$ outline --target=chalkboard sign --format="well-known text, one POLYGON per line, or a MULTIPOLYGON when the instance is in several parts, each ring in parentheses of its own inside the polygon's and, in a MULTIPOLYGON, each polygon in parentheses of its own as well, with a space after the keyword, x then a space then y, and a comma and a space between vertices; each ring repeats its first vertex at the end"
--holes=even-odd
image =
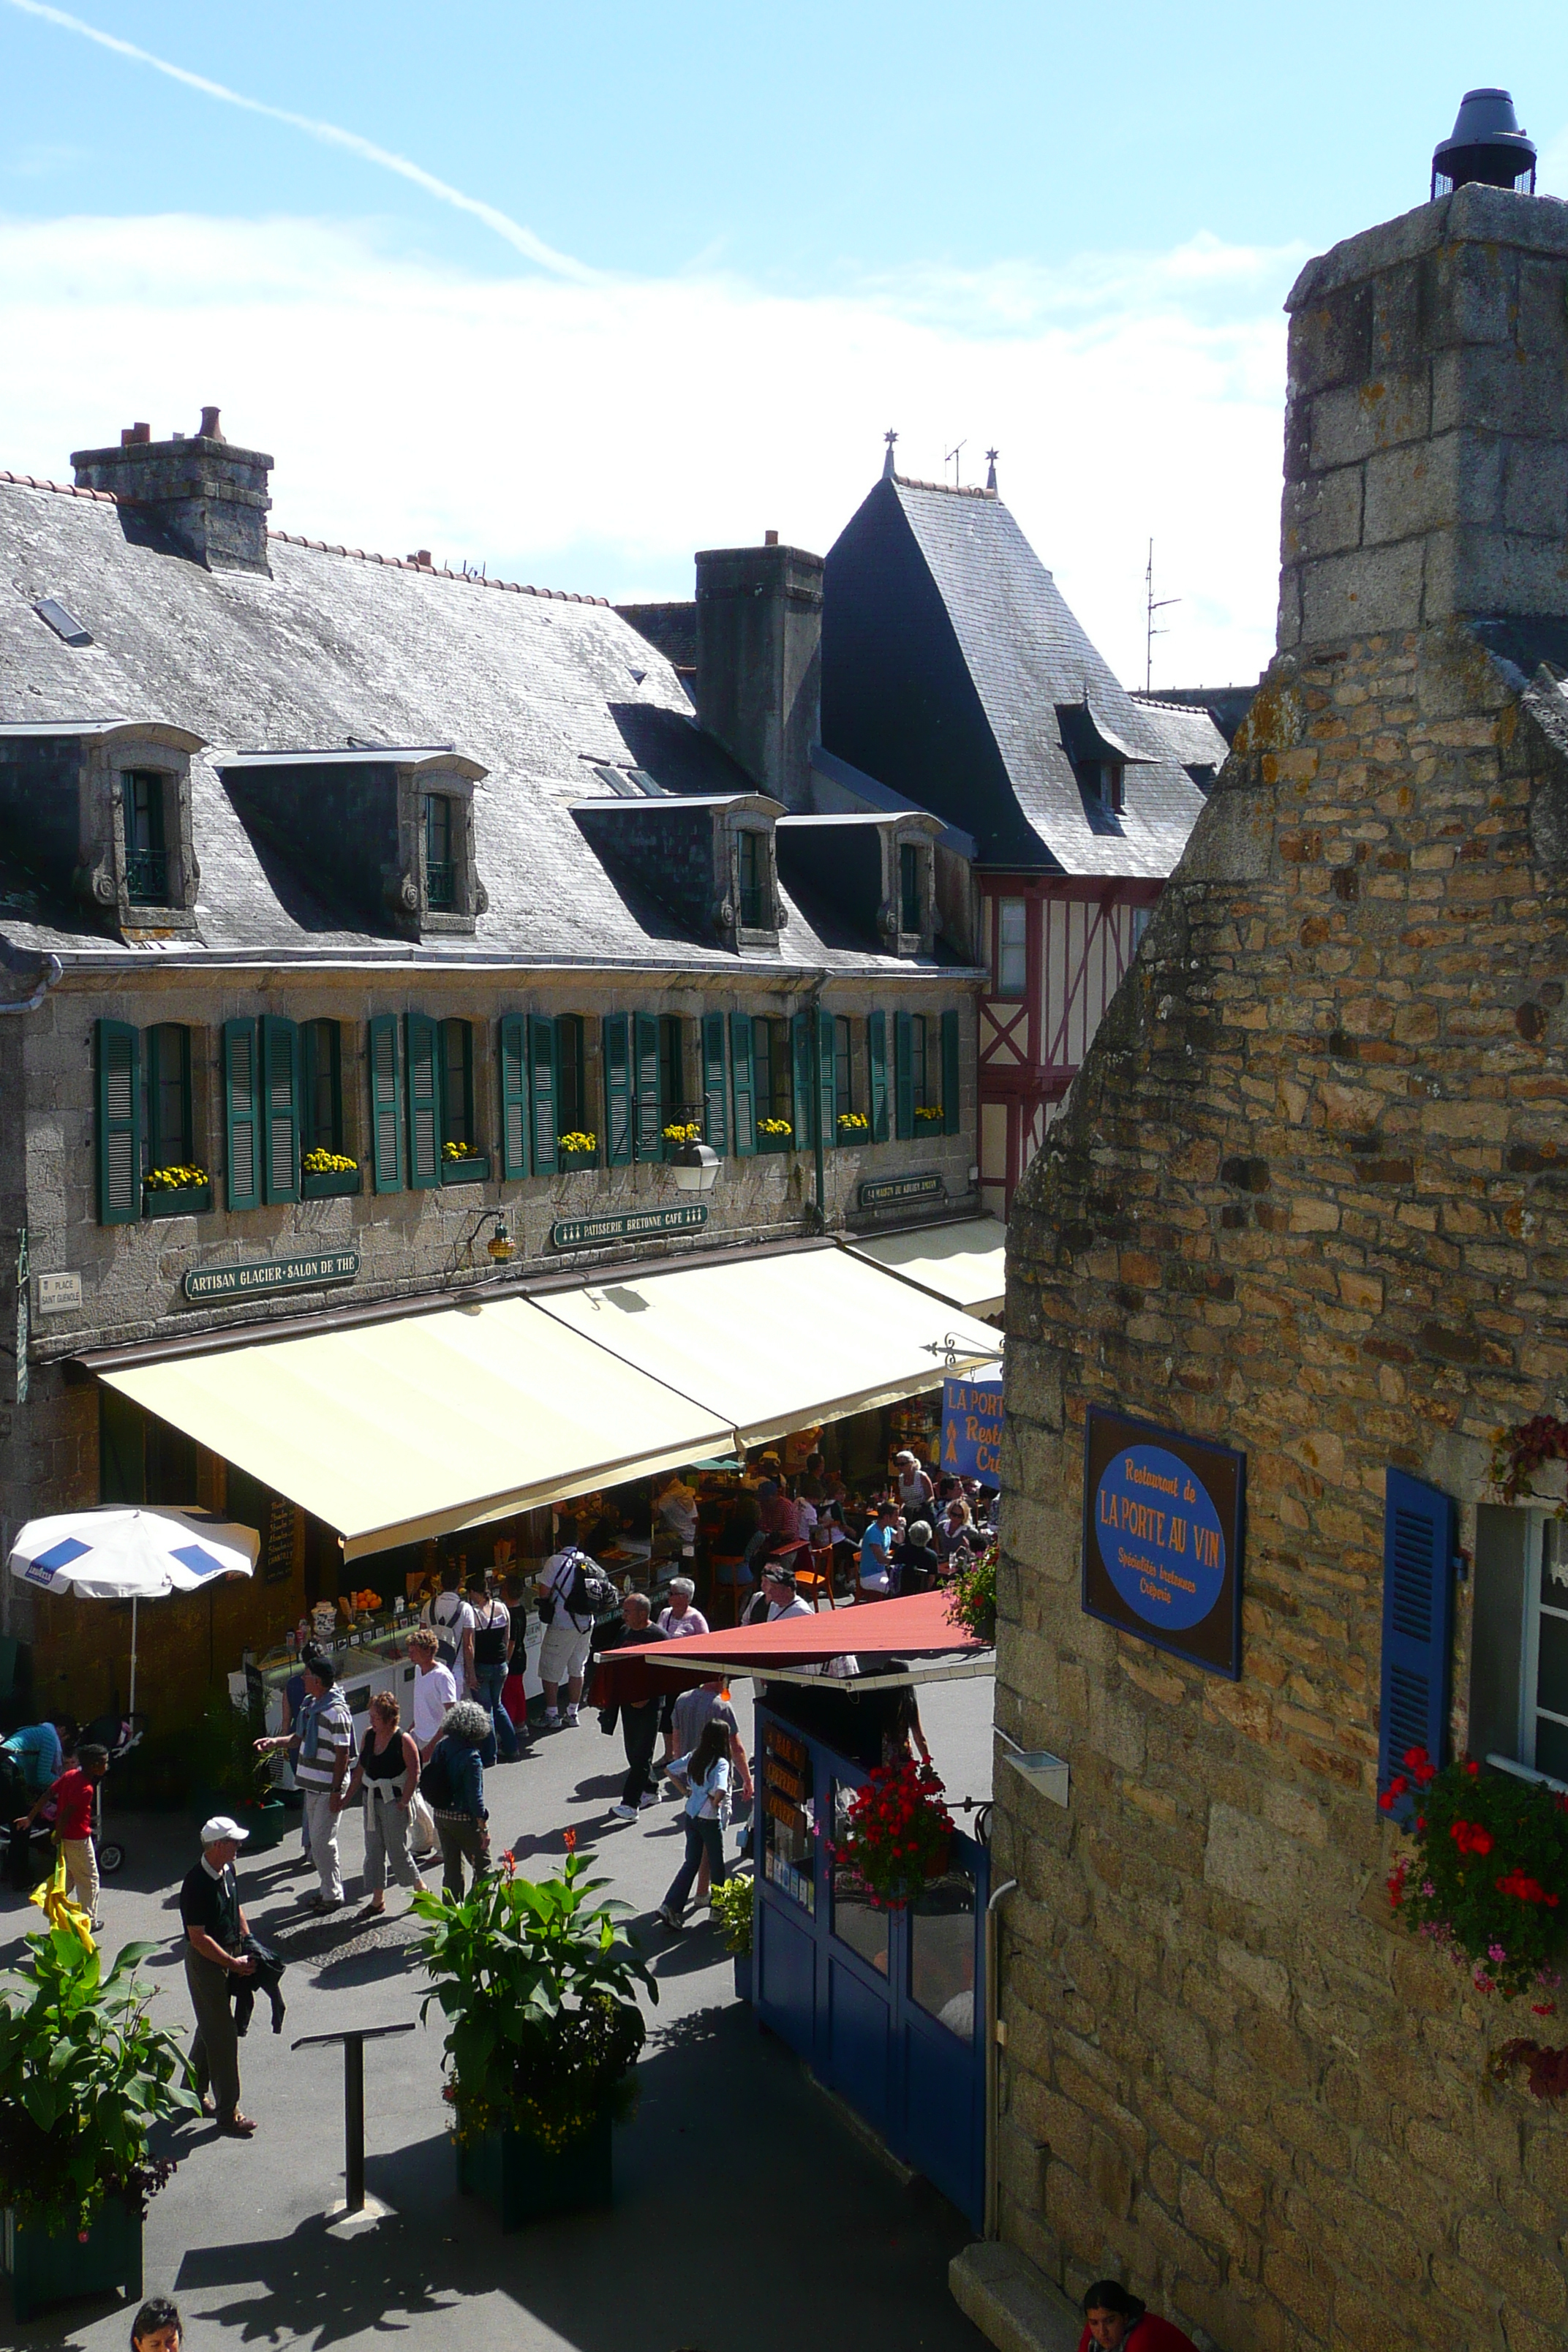
POLYGON ((1082 1602, 1084 1612, 1217 1675, 1239 1678, 1245 1456, 1230 1449, 1092 1406, 1086 1416, 1082 1602))
POLYGON ((293 1573, 296 1507, 285 1498, 273 1496, 270 1504, 262 1551, 262 1580, 268 1583, 288 1582, 293 1573))

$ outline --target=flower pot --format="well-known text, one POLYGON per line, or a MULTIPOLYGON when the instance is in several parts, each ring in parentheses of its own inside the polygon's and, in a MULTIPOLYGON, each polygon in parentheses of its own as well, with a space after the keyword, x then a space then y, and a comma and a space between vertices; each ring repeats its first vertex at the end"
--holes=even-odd
POLYGON ((301 1171, 300 1196, 303 1201, 359 1195, 363 1186, 363 1171, 357 1167, 351 1170, 322 1172, 301 1171))
POLYGON ((788 1154, 795 1147, 793 1135, 776 1136, 766 1135, 759 1131, 756 1136, 756 1151, 759 1156, 773 1154, 788 1154))
POLYGON ((751 1953, 734 1953, 732 1957, 735 1995, 738 2000, 749 2003, 752 2000, 753 1959, 751 1953))
POLYGON ((601 2113, 586 2133, 557 2154, 545 2148, 532 2135, 518 2130, 493 2133, 455 2143, 459 2192, 475 2195, 496 2210, 503 2231, 510 2232, 534 2220, 608 2206, 613 2199, 612 2123, 608 2113, 601 2113))
POLYGON ((463 1184, 488 1181, 490 1174, 490 1165, 488 1154, 476 1154, 452 1159, 443 1156, 440 1164, 440 1180, 443 1185, 463 1184))
POLYGON ((213 1206, 213 1189, 210 1181, 204 1185, 174 1188, 150 1188, 143 1191, 143 1217, 149 1219, 163 1219, 210 1212, 213 1206))
POLYGON ((591 1151, 563 1151, 559 1153, 559 1168, 562 1172, 572 1172, 595 1169, 598 1164, 598 1153, 595 1150, 591 1151))
POLYGON ((69 2225, 54 2233, 31 2218, 19 2220, 13 2209, 5 2209, 0 2249, 4 2269, 11 2279, 14 2321, 21 2326, 47 2305, 77 2297, 118 2292, 127 2300, 137 2301, 142 2293, 142 2222, 139 2201, 110 2195, 102 2204, 85 2237, 69 2225))

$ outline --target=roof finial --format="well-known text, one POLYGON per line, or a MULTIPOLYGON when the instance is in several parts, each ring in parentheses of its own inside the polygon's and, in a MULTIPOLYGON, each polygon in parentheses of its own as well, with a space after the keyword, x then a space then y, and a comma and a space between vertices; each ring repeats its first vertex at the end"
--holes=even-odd
POLYGON ((883 436, 887 446, 882 476, 884 479, 895 478, 895 462, 894 446, 899 437, 897 431, 889 428, 883 436))
POLYGON ((988 470, 986 488, 994 494, 997 488, 995 462, 1000 451, 994 447, 987 450, 988 470))

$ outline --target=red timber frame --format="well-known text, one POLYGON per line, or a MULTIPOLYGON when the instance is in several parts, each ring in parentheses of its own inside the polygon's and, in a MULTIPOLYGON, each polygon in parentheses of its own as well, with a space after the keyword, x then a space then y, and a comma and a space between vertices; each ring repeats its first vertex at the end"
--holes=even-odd
POLYGON ((979 1005, 979 1149, 983 1198, 1005 1214, 1025 1170, 1043 1142, 1047 1128, 1081 1063, 1089 1040, 1131 960, 1142 927, 1136 918, 1152 908, 1164 887, 1161 879, 1044 877, 1037 873, 988 870, 980 878, 983 955, 994 977, 979 1005), (1022 899, 1025 907, 1026 981, 1022 996, 1003 997, 994 993, 998 958, 998 906, 1003 899, 1022 899))

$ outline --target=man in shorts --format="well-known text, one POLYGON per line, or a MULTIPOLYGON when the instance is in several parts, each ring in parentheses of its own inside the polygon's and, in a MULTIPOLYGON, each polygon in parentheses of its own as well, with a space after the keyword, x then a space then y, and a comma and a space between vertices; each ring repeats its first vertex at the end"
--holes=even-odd
POLYGON ((547 1620, 538 1663, 545 1704, 544 1723, 547 1729, 562 1728, 563 1716, 559 1706, 560 1685, 566 1685, 567 1700, 563 1720, 567 1728, 577 1726, 584 1678, 595 1622, 592 1613, 574 1615, 569 1607, 579 1556, 574 1521, 565 1520, 560 1526, 560 1548, 546 1560, 537 1586, 547 1620))

